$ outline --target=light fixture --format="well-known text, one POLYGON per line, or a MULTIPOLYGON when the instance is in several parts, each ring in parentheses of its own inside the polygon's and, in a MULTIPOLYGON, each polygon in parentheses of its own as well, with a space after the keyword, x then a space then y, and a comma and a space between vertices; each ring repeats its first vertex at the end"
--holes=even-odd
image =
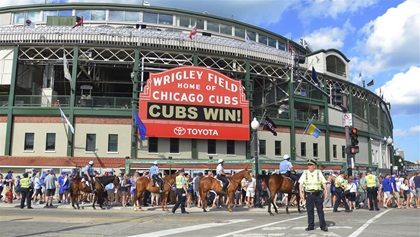
POLYGON ((251 128, 254 130, 257 130, 259 128, 260 124, 254 116, 253 122, 252 120, 251 124, 251 128))

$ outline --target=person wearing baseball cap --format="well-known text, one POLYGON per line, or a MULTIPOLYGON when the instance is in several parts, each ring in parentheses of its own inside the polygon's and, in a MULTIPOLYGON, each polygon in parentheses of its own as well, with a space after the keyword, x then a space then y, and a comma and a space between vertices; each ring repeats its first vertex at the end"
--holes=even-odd
POLYGON ((300 176, 299 181, 299 185, 300 195, 304 204, 306 199, 306 205, 308 220, 308 225, 305 231, 310 231, 315 229, 314 218, 314 209, 316 205, 319 220, 319 224, 322 231, 327 232, 328 230, 324 216, 323 207, 324 197, 327 197, 328 193, 326 184, 327 182, 321 171, 322 170, 317 169, 317 161, 310 159, 308 161, 308 169, 300 176))
POLYGON ((185 210, 185 205, 187 190, 187 181, 184 175, 185 175, 185 172, 183 168, 178 171, 179 173, 175 180, 176 189, 177 197, 177 201, 173 208, 172 209, 172 213, 176 214, 174 213, 181 204, 181 213, 184 214, 188 214, 190 213, 185 210))

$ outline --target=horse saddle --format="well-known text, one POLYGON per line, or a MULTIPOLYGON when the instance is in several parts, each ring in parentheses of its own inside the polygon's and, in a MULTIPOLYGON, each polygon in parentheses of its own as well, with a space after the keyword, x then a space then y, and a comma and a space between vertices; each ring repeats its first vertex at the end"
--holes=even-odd
MULTIPOLYGON (((214 178, 219 182, 221 187, 223 187, 223 181, 221 180, 216 177, 214 178)), ((228 183, 227 187, 231 186, 230 185, 230 181, 231 180, 227 179, 228 180, 227 184, 228 183)))
POLYGON ((282 173, 282 177, 285 178, 289 179, 290 181, 294 182, 294 180, 288 176, 287 176, 283 174, 282 173))

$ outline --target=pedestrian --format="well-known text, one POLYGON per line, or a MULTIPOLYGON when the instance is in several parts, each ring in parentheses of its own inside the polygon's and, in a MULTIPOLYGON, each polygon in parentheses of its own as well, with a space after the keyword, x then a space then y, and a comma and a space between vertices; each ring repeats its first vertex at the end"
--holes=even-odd
POLYGON ((342 170, 335 181, 335 191, 336 199, 334 205, 333 212, 340 212, 337 210, 340 203, 344 203, 343 204, 345 208, 345 212, 351 212, 347 203, 344 191, 346 189, 347 185, 347 183, 344 177, 345 177, 345 172, 343 171, 342 170))
POLYGON ((34 192, 32 196, 32 198, 35 206, 36 204, 37 206, 38 196, 39 194, 40 199, 39 199, 40 201, 42 197, 41 180, 39 177, 39 172, 35 171, 33 173, 33 181, 34 192))
POLYGON ((359 200, 358 207, 360 208, 367 209, 367 199, 366 188, 367 190, 366 183, 366 174, 362 172, 358 187, 359 200))
POLYGON ((56 188, 57 177, 55 175, 53 170, 52 168, 49 172, 49 174, 45 177, 44 181, 46 189, 46 203, 45 207, 52 207, 53 198, 55 194, 56 188))
POLYGON ((308 219, 308 227, 304 230, 309 231, 314 230, 314 208, 316 205, 319 220, 320 230, 327 232, 328 230, 324 216, 323 207, 323 197, 326 197, 328 194, 327 189, 326 180, 321 171, 317 168, 317 162, 309 158, 308 163, 308 170, 305 170, 304 173, 300 176, 299 183, 300 196, 301 196, 304 203, 306 199, 306 207, 308 219))
POLYGON ((371 171, 367 171, 366 181, 367 193, 369 201, 369 210, 372 211, 375 209, 377 211, 381 210, 378 207, 378 201, 377 197, 378 193, 379 180, 376 176, 371 173, 371 171))
POLYGON ((185 210, 185 205, 187 190, 187 182, 185 176, 185 172, 183 168, 180 171, 179 169, 179 174, 176 178, 175 183, 176 185, 177 201, 175 205, 172 209, 172 213, 176 213, 175 212, 180 205, 181 205, 181 213, 184 214, 188 214, 190 213, 185 210))
POLYGON ((0 203, 2 200, 2 196, 3 198, 2 193, 4 188, 5 180, 2 173, 1 172, 0 170, 0 203))
POLYGON ((417 203, 416 208, 420 208, 419 205, 420 207, 420 172, 414 177, 413 182, 413 184, 415 188, 416 192, 417 199, 417 203))
POLYGON ((197 202, 196 200, 197 207, 201 207, 202 206, 202 202, 199 191, 199 185, 200 181, 203 177, 203 172, 199 172, 197 176, 194 178, 193 183, 193 187, 195 195, 197 202))
POLYGON ((253 173, 251 173, 251 179, 248 180, 249 182, 247 186, 246 194, 247 202, 247 207, 250 208, 251 206, 254 207, 254 199, 256 188, 256 180, 253 173))
POLYGON ((21 197, 20 208, 23 209, 24 209, 25 199, 26 201, 27 210, 28 209, 33 209, 31 206, 31 199, 32 183, 28 177, 28 173, 26 172, 22 175, 23 177, 24 178, 20 179, 20 188, 19 192, 21 193, 21 197))

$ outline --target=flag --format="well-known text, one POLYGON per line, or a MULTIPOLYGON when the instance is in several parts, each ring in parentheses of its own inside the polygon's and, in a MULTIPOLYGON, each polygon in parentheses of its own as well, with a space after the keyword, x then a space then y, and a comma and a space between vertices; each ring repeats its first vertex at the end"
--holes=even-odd
POLYGON ((312 79, 315 81, 318 86, 320 86, 320 83, 318 79, 318 75, 314 67, 312 65, 312 79))
POLYGON ((138 136, 142 139, 140 140, 145 140, 146 132, 146 128, 145 126, 139 117, 136 109, 134 109, 134 118, 135 118, 138 129, 138 136))
POLYGON ((83 26, 83 16, 79 17, 76 17, 76 24, 71 28, 74 29, 75 27, 82 26, 83 26))
POLYGON ((71 74, 70 74, 68 66, 68 62, 66 58, 66 54, 64 50, 63 57, 63 65, 64 73, 64 77, 71 82, 72 78, 71 74))
POLYGON ((192 41, 193 35, 194 37, 197 33, 197 25, 195 25, 191 31, 189 35, 189 37, 192 41))
POLYGON ((71 131, 74 135, 74 128, 70 122, 67 118, 63 111, 62 110, 60 106, 59 108, 60 112, 62 120, 62 121, 66 121, 66 122, 70 128, 71 131))
POLYGON ((29 27, 30 28, 35 28, 35 23, 28 19, 25 21, 25 26, 29 27))
POLYGON ((316 127, 312 122, 312 118, 311 120, 308 124, 305 129, 304 134, 307 133, 315 137, 316 138, 318 138, 320 136, 321 132, 321 130, 316 127))
POLYGON ((359 73, 359 78, 362 78, 362 72, 359 73))
POLYGON ((374 80, 372 80, 366 85, 369 86, 373 86, 374 84, 374 80))
POLYGON ((245 41, 248 45, 249 43, 250 45, 251 41, 247 34, 245 34, 245 41))
POLYGON ((288 53, 289 51, 291 56, 293 53, 293 51, 290 43, 288 39, 287 43, 288 53))
POLYGON ((275 129, 277 128, 274 122, 267 116, 266 116, 264 121, 263 124, 263 130, 266 130, 272 132, 274 136, 277 136, 277 133, 275 129))

